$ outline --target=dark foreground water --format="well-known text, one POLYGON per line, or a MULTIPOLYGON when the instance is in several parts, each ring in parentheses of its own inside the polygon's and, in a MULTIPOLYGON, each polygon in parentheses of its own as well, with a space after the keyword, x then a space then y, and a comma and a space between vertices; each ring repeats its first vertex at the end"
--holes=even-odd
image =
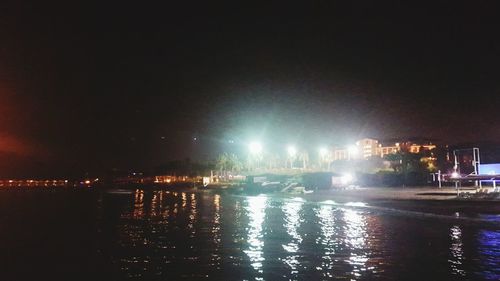
MULTIPOLYGON (((7 280, 439 280, 500 280, 500 217, 495 214, 473 214, 474 219, 456 219, 439 216, 420 216, 376 208, 361 207, 356 204, 336 204, 332 201, 310 202, 297 198, 222 195, 210 192, 136 191, 131 194, 109 194, 93 191, 1 191, 0 197, 0 280, 7 280)), ((455 210, 450 210, 448 205, 441 213, 454 214, 455 210)))

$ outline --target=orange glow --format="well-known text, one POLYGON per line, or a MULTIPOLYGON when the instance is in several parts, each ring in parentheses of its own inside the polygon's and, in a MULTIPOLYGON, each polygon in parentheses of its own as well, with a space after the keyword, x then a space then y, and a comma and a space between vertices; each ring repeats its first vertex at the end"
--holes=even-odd
POLYGON ((0 186, 11 187, 40 187, 44 186, 49 187, 49 186, 54 187, 67 187, 68 180, 59 180, 61 179, 53 180, 42 180, 24 179, 21 179, 17 180, 0 180, 0 186))

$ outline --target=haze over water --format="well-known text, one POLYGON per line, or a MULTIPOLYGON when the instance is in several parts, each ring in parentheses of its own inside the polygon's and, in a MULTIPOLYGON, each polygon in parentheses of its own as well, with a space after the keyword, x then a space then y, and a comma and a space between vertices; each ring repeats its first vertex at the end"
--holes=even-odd
MULTIPOLYGON (((137 190, 131 194, 108 194, 88 191, 78 195, 64 191, 32 195, 29 191, 18 193, 2 193, 1 217, 3 250, 0 255, 6 266, 7 276, 22 280, 29 277, 64 279, 68 277, 114 280, 341 280, 498 280, 500 276, 500 231, 495 224, 484 224, 474 221, 398 215, 373 209, 335 204, 330 200, 319 203, 308 202, 300 198, 264 196, 240 196, 210 192, 150 191, 137 190), (48 207, 47 212, 30 206, 35 198, 48 207), (36 232, 37 226, 44 226, 47 230, 36 232)), ((494 215, 486 218, 497 221, 499 216, 494 215)))

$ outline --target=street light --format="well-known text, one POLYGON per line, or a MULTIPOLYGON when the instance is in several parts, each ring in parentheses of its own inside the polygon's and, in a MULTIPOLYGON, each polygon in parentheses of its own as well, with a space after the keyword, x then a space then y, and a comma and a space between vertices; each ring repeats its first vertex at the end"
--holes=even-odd
POLYGON ((249 159, 248 157, 249 163, 249 167, 258 168, 259 168, 262 155, 262 144, 261 146, 260 142, 254 141, 248 144, 249 151, 249 159))
POLYGON ((321 147, 319 151, 321 158, 322 158, 326 157, 328 153, 328 150, 326 148, 322 147, 322 149, 321 147))
POLYGON ((249 149, 250 153, 254 155, 259 154, 262 152, 262 145, 258 142, 254 142, 256 141, 249 143, 249 149))

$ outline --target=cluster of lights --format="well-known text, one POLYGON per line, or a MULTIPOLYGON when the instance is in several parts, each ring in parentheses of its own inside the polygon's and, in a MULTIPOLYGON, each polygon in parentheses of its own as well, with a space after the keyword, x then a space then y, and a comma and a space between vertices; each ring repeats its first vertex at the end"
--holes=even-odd
MULTIPOLYGON (((263 147, 261 143, 256 141, 255 141, 248 143, 248 148, 250 153, 255 155, 260 154, 263 152, 263 147)), ((293 157, 297 156, 298 152, 297 148, 293 145, 289 145, 286 150, 289 157, 293 158, 293 157)), ((328 149, 326 147, 322 147, 319 149, 319 153, 321 157, 326 157, 329 153, 328 149)))
POLYGON ((53 180, 35 180, 31 179, 21 180, 15 180, 9 179, 11 180, 0 180, 0 187, 44 187, 42 186, 50 187, 57 186, 61 187, 69 185, 68 184, 68 180, 63 180, 59 179, 53 180))

